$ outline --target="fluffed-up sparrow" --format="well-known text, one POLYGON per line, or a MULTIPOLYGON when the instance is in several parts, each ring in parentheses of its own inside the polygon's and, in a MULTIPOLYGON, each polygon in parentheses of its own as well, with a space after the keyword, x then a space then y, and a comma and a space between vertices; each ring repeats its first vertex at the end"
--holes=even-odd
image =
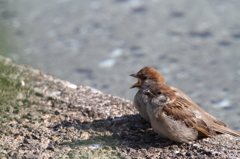
POLYGON ((171 87, 162 83, 152 83, 149 87, 142 92, 148 96, 147 111, 150 121, 154 131, 164 138, 169 139, 173 141, 182 143, 187 142, 198 139, 200 137, 210 137, 215 135, 218 133, 224 133, 232 135, 236 137, 240 137, 240 133, 230 129, 222 125, 217 124, 213 119, 208 117, 208 113, 207 113, 196 104, 193 104, 184 98, 180 96, 176 95, 176 94, 171 88, 171 87))
MULTIPOLYGON (((165 81, 163 77, 155 68, 151 67, 143 67, 139 72, 135 74, 131 74, 130 76, 132 76, 138 79, 137 83, 134 84, 130 87, 132 88, 136 87, 140 89, 138 91, 134 98, 134 104, 135 108, 139 111, 140 115, 146 120, 150 122, 148 115, 146 112, 146 106, 148 97, 142 93, 144 89, 148 88, 152 83, 156 82, 161 83, 165 83, 165 81)), ((175 93, 175 95, 185 99, 186 100, 192 104, 198 106, 191 98, 184 93, 178 89, 172 86, 169 86, 171 90, 175 93)), ((227 125, 219 120, 213 116, 207 113, 206 114, 206 118, 208 118, 215 123, 226 127, 227 125)))

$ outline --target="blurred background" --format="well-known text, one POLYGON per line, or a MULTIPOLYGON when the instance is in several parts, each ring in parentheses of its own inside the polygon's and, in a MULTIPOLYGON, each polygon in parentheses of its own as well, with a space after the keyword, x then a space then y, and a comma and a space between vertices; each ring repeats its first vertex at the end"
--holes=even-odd
POLYGON ((191 97, 202 107, 210 113, 229 124, 231 128, 240 131, 240 58, 240 1, 234 0, 203 0, 199 1, 183 0, 96 0, 0 0, 0 51, 3 56, 11 58, 16 63, 30 66, 61 79, 79 85, 88 85, 103 92, 132 100, 137 90, 128 88, 137 80, 128 75, 138 71, 145 66, 153 66, 163 74, 168 84, 175 86, 191 97))

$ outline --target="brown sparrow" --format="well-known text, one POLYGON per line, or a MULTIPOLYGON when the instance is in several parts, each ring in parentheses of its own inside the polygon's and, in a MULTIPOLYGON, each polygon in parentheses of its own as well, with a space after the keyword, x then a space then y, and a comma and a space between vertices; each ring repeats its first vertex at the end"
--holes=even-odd
POLYGON ((151 67, 143 67, 139 72, 135 74, 133 74, 129 75, 138 79, 137 83, 133 84, 130 88, 134 88, 135 87, 139 88, 139 89, 136 95, 135 95, 133 103, 135 108, 137 109, 139 113, 143 118, 149 122, 150 122, 146 109, 146 107, 148 100, 148 95, 147 97, 144 93, 143 95, 143 90, 149 87, 152 82, 156 82, 165 83, 165 81, 161 74, 155 69, 151 67))
MULTIPOLYGON (((134 99, 134 104, 135 108, 139 111, 140 114, 145 120, 150 121, 148 116, 146 112, 146 106, 148 97, 142 93, 144 89, 148 88, 152 83, 156 82, 161 83, 165 83, 165 81, 162 75, 157 70, 152 67, 143 67, 139 72, 135 74, 131 74, 130 76, 132 76, 138 79, 138 82, 131 86, 131 88, 138 87, 139 89, 139 90, 135 96, 134 99)), ((172 86, 169 86, 171 90, 175 93, 175 95, 185 99, 192 104, 198 106, 193 100, 181 91, 178 89, 172 86)), ((209 118, 215 123, 226 127, 227 125, 219 120, 213 116, 207 113, 206 114, 207 118, 209 118)))
POLYGON ((150 121, 154 131, 164 138, 169 139, 176 142, 181 142, 179 143, 195 140, 202 136, 205 137, 210 137, 215 135, 218 133, 224 133, 232 135, 236 137, 240 137, 240 133, 239 133, 219 124, 215 123, 213 119, 208 117, 208 114, 197 105, 190 102, 181 96, 177 96, 170 86, 166 85, 162 83, 154 83, 148 88, 142 92, 149 97, 147 105, 147 113, 150 119, 150 121))

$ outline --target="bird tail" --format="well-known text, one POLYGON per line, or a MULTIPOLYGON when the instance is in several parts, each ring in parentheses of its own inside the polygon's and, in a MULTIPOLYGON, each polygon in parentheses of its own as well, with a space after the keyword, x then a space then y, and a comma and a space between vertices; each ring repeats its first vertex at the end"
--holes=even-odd
POLYGON ((231 135, 236 137, 240 137, 240 133, 235 131, 223 126, 218 126, 220 125, 216 126, 212 126, 214 127, 212 128, 214 131, 222 133, 231 135))

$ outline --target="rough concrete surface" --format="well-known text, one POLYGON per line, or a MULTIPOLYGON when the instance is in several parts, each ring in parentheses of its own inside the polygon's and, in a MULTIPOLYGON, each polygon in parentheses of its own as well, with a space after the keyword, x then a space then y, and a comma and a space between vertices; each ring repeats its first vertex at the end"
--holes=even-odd
MULTIPOLYGON (((153 66, 161 72, 169 84, 180 89, 188 95, 206 111, 228 124, 230 128, 240 132, 240 104, 239 100, 240 94, 240 19, 240 0, 202 0, 198 1, 186 0, 80 0, 0 0, 0 53, 12 59, 15 63, 28 65, 77 85, 87 85, 108 94, 115 95, 127 99, 132 100, 137 90, 128 88, 137 80, 127 75, 136 72, 144 66, 153 66), (6 30, 1 30, 3 25, 6 30)), ((1 97, 12 99, 14 104, 29 102, 15 103, 17 98, 31 98, 21 93, 17 94, 16 89, 21 91, 22 79, 13 80, 20 75, 11 75, 12 81, 1 79, 3 85, 1 97)), ((12 109, 11 103, 4 103, 3 105, 11 105, 5 109, 17 113, 17 108, 12 109)), ((45 91, 56 86, 43 84, 45 91)))
POLYGON ((236 138, 226 135, 222 135, 212 138, 207 138, 188 143, 180 144, 173 144, 169 146, 163 145, 166 141, 158 138, 151 128, 150 124, 144 121, 136 112, 132 105, 132 102, 112 95, 106 95, 99 91, 88 86, 77 86, 68 82, 63 81, 29 67, 13 64, 11 60, 0 56, 0 86, 1 90, 0 121, 0 158, 17 158, 84 158, 88 159, 101 158, 111 159, 118 158, 137 158, 135 159, 147 158, 151 159, 158 158, 235 158, 240 157, 240 140, 236 138))

